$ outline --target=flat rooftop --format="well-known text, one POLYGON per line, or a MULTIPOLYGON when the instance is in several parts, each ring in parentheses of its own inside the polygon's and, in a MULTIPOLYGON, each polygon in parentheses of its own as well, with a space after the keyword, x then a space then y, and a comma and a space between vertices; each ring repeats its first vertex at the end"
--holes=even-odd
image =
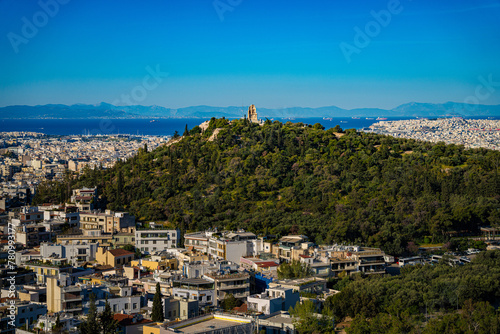
POLYGON ((218 330, 225 329, 232 327, 243 326, 248 326, 251 322, 251 320, 234 316, 214 315, 211 315, 203 317, 195 318, 185 321, 180 322, 167 327, 169 331, 177 333, 205 333, 218 330))

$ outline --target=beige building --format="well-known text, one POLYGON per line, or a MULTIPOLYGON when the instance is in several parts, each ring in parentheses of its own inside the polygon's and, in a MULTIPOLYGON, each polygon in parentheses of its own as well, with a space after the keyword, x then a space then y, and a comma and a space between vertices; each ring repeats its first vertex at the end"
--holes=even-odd
POLYGON ((48 312, 59 312, 63 311, 75 315, 80 314, 83 310, 81 290, 82 292, 81 286, 70 285, 62 274, 60 280, 57 276, 49 277, 47 279, 47 306, 48 312))
POLYGON ((130 263, 134 259, 135 253, 122 249, 111 249, 109 250, 105 247, 99 247, 96 254, 96 261, 101 265, 109 265, 113 267, 123 267, 123 265, 130 263))
POLYGON ((86 230, 100 229, 105 233, 135 233, 135 217, 126 212, 114 212, 110 210, 105 210, 105 212, 99 212, 95 211, 91 212, 80 212, 80 228, 86 230))

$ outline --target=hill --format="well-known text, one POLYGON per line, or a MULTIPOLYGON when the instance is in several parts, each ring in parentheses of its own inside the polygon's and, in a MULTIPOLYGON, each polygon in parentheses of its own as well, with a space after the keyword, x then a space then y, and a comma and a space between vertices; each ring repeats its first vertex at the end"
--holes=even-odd
MULTIPOLYGON (((307 127, 300 123, 267 122, 262 126, 243 120, 212 119, 208 129, 202 134, 197 126, 181 140, 149 152, 142 150, 127 162, 119 162, 110 170, 87 170, 78 180, 70 181, 72 186, 97 186, 108 208, 126 210, 146 221, 169 220, 184 230, 197 230, 214 227, 231 229, 244 228, 257 233, 285 234, 298 233, 310 236, 315 243, 357 242, 382 248, 393 255, 404 253, 409 242, 418 242, 427 237, 439 242, 448 241, 449 232, 476 233, 481 225, 499 224, 500 220, 500 179, 499 174, 500 152, 485 150, 466 150, 461 146, 427 143, 347 130, 343 133, 336 133, 340 128, 324 131, 320 124, 307 127), (208 140, 216 128, 219 132, 214 141, 208 140)), ((34 200, 40 202, 63 199, 67 185, 61 185, 59 197, 54 196, 54 189, 42 184, 34 200)))
MULTIPOLYGON (((200 106, 193 106, 175 109, 155 105, 151 106, 132 105, 128 106, 116 106, 106 103, 101 103, 96 105, 82 104, 67 105, 57 104, 30 106, 21 105, 9 106, 0 108, 0 119, 24 118, 52 118, 73 119, 102 118, 204 118, 215 117, 240 118, 247 112, 246 108, 233 106, 226 107, 200 106)), ((333 106, 315 108, 301 107, 279 108, 258 108, 259 117, 292 117, 296 118, 311 117, 377 117, 381 116, 390 117, 423 117, 456 116, 473 117, 500 116, 500 105, 477 105, 449 102, 443 104, 421 103, 411 102, 392 109, 362 108, 348 110, 333 106)))

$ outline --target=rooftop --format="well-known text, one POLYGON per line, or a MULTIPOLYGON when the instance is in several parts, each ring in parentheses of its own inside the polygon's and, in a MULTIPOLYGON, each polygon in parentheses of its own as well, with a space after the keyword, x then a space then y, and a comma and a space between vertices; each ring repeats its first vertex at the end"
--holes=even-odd
POLYGON ((234 316, 220 315, 214 314, 216 315, 211 315, 194 318, 170 325, 167 329, 172 332, 179 333, 203 333, 215 331, 217 330, 228 329, 232 327, 243 326, 250 324, 253 320, 245 318, 234 316))
POLYGON ((124 249, 111 249, 113 250, 108 250, 109 254, 110 253, 114 256, 121 256, 130 255, 134 255, 135 253, 128 251, 124 249))

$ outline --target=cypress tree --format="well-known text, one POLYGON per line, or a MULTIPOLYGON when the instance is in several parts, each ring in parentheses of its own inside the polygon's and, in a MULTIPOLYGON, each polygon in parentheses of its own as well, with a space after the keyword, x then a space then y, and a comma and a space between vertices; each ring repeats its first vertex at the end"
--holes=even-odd
POLYGON ((95 298, 96 298, 95 294, 91 293, 90 296, 90 300, 89 311, 87 315, 87 320, 81 323, 80 328, 80 330, 81 334, 95 334, 100 332, 100 328, 99 327, 97 309, 95 302, 95 298))
POLYGON ((100 314, 99 318, 100 320, 100 325, 103 334, 111 334, 116 332, 118 327, 118 322, 113 318, 113 314, 111 310, 110 304, 109 304, 107 296, 106 295, 106 299, 104 311, 100 314))
POLYGON ((156 286, 156 291, 153 299, 152 316, 152 320, 156 322, 163 322, 164 320, 164 313, 163 306, 161 298, 160 284, 158 282, 156 286))

